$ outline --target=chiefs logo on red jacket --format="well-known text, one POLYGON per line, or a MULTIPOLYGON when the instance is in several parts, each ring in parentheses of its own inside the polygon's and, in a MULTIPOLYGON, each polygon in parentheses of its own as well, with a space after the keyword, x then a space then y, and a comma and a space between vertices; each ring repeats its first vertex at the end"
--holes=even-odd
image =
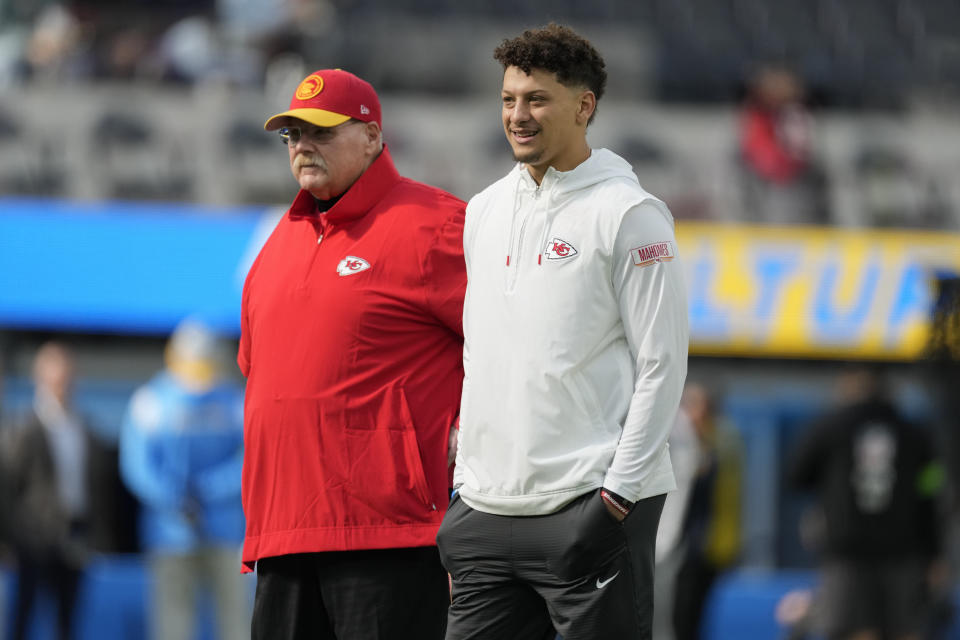
POLYGON ((363 259, 353 256, 348 256, 340 261, 337 267, 337 273, 341 276, 345 276, 355 274, 370 268, 370 263, 363 259))

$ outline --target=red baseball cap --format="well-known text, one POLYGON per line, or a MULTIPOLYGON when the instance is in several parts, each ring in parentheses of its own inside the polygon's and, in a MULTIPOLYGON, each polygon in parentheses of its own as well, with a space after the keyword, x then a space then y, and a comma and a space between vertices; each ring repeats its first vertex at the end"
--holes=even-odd
POLYGON ((382 127, 380 102, 372 85, 356 76, 340 69, 326 69, 316 71, 307 76, 298 86, 292 97, 289 110, 275 115, 268 119, 264 126, 265 130, 274 130, 280 128, 282 118, 287 117, 297 118, 321 127, 332 127, 347 121, 351 118, 366 122, 375 122, 382 127))

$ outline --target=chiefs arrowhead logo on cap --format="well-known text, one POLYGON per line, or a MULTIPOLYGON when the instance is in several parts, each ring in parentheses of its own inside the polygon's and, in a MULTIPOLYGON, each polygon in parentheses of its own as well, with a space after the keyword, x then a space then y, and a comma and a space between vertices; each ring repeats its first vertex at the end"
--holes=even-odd
POLYGON ((296 98, 300 100, 307 100, 316 96, 323 90, 324 84, 323 78, 317 74, 312 74, 302 81, 296 91, 296 98))

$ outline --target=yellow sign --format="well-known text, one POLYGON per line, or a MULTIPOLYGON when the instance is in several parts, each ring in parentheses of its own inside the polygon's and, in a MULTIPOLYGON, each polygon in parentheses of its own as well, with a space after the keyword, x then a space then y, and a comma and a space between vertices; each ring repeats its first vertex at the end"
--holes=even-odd
POLYGON ((903 360, 921 357, 928 335, 935 272, 960 273, 960 234, 895 230, 861 230, 796 227, 737 226, 680 221, 677 225, 678 252, 687 275, 691 329, 691 354, 706 355, 884 359, 903 360))

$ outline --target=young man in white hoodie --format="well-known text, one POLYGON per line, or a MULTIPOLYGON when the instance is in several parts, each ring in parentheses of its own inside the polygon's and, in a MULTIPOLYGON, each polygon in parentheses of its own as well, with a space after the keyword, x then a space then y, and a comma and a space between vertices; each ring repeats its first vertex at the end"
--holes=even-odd
POLYGON ((664 203, 643 190, 627 162, 606 149, 591 149, 585 135, 607 80, 603 60, 590 43, 568 28, 552 24, 503 42, 493 55, 503 66, 502 121, 518 166, 469 202, 464 237, 468 282, 464 313, 464 384, 454 485, 457 492, 438 534, 441 556, 453 580, 447 639, 539 639, 561 634, 564 640, 607 638, 651 638, 654 544, 665 493, 675 486, 667 445, 686 374, 688 331, 686 299, 670 212, 664 203))

